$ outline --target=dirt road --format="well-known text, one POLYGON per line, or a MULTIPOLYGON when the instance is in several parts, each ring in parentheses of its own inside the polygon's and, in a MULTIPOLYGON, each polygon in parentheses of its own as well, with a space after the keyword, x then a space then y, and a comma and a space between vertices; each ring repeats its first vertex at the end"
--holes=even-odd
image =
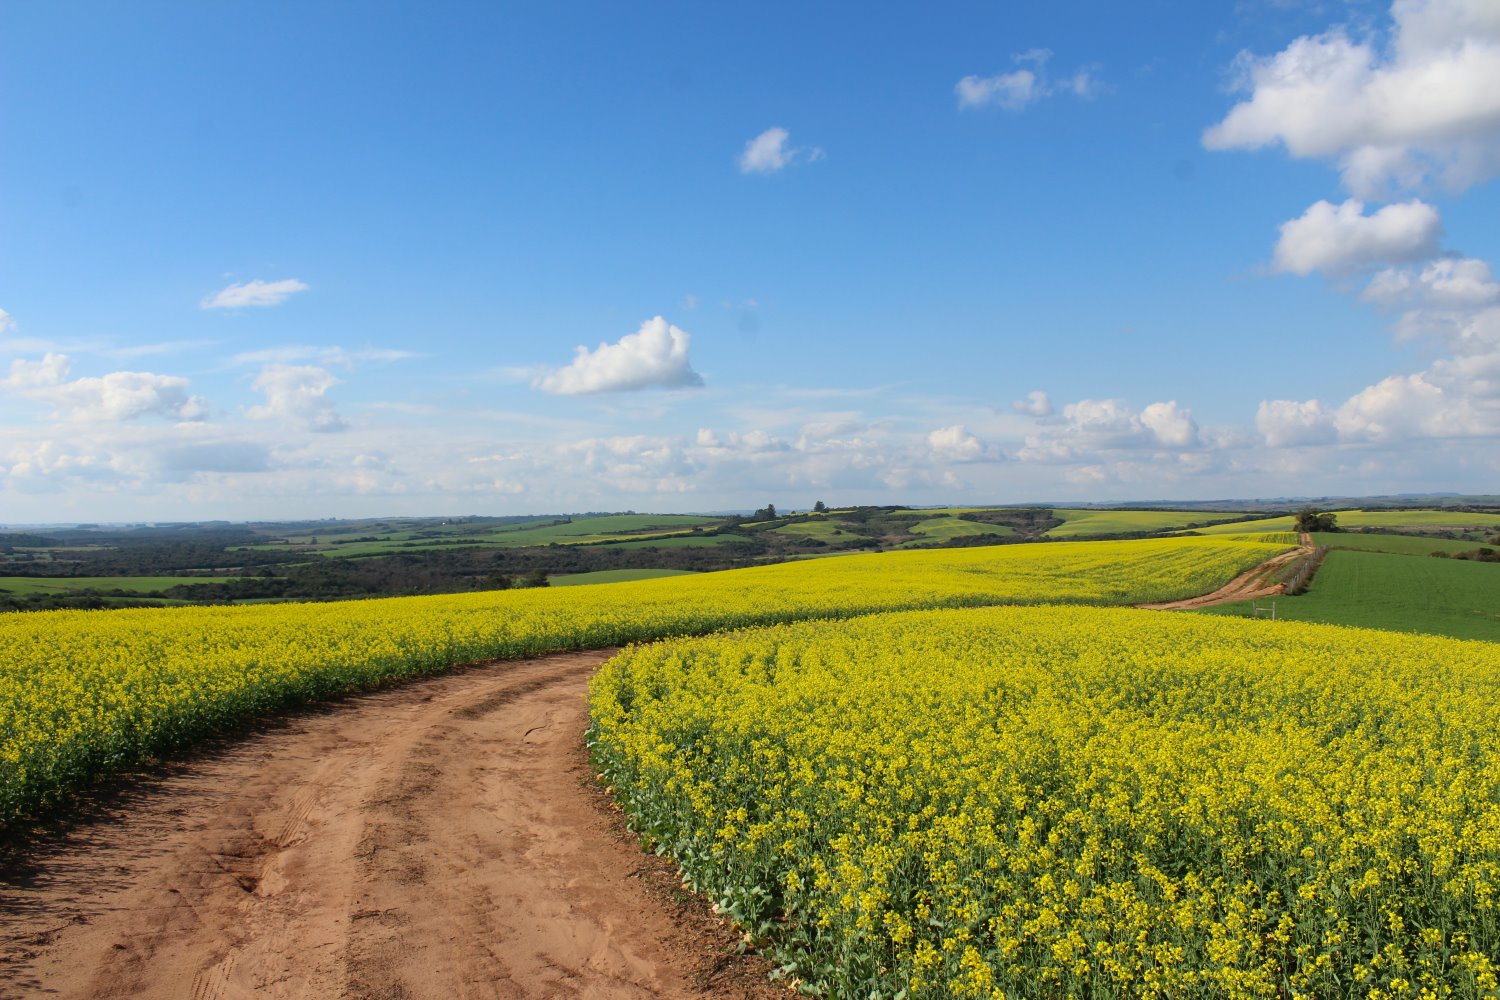
POLYGON ((231 1000, 244 997, 335 998, 772 997, 763 961, 730 956, 731 935, 679 890, 668 865, 643 856, 590 778, 582 744, 587 681, 606 654, 578 653, 467 669, 296 714, 256 734, 211 748, 92 806, 95 817, 50 835, 0 875, 0 996, 147 997, 231 1000))
POLYGON ((1138 608, 1150 610, 1187 610, 1227 603, 1270 597, 1284 593, 1285 585, 1275 581, 1276 572, 1290 562, 1309 555, 1315 546, 1310 535, 1304 532, 1299 534, 1300 547, 1274 557, 1244 572, 1216 591, 1205 595, 1169 602, 1137 605, 1138 608))

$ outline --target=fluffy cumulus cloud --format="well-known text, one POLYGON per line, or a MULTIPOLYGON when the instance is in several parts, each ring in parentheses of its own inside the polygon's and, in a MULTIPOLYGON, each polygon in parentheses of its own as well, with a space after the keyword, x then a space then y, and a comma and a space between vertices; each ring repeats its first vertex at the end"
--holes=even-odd
POLYGON ((1262 402, 1256 423, 1267 445, 1278 447, 1327 444, 1331 442, 1394 445, 1409 441, 1500 436, 1500 289, 1487 262, 1471 258, 1443 257, 1409 268, 1390 268, 1377 273, 1363 291, 1363 299, 1400 312, 1394 327, 1399 338, 1423 340, 1445 353, 1421 371, 1393 375, 1361 390, 1336 407, 1313 400, 1302 402, 1278 400, 1262 402))
POLYGON ((247 415, 254 419, 276 420, 321 433, 344 431, 348 426, 334 409, 334 403, 326 394, 341 381, 323 368, 307 365, 270 364, 263 368, 252 384, 252 388, 266 396, 266 403, 249 408, 247 415))
POLYGON ((0 335, 6 334, 14 329, 16 324, 10 314, 3 309, 0 309, 0 335))
POLYGON ((1041 98, 1044 92, 1037 74, 1028 69, 1020 69, 1013 72, 984 77, 968 74, 954 86, 960 108, 976 108, 993 106, 1012 111, 1019 111, 1041 98))
POLYGON ((825 156, 820 147, 794 147, 791 143, 790 133, 783 127, 770 127, 747 142, 738 159, 739 170, 743 173, 774 173, 795 164, 816 162, 825 156))
POLYGON ((1486 305, 1500 301, 1500 283, 1496 282, 1489 264, 1482 260, 1459 257, 1445 257, 1427 263, 1420 269, 1388 268, 1374 275, 1362 296, 1367 301, 1386 306, 1417 304, 1427 307, 1466 309, 1486 305))
POLYGON ((1336 159, 1347 187, 1359 197, 1377 198, 1435 180, 1452 189, 1461 189, 1500 173, 1500 5, 1491 0, 1397 0, 1392 5, 1388 44, 1353 38, 1343 29, 1299 38, 1273 57, 1240 56, 1240 88, 1249 95, 1203 135, 1209 149, 1256 148, 1280 142, 1292 156, 1336 159))
POLYGON ((927 437, 927 443, 935 455, 942 460, 957 462, 974 462, 988 457, 988 450, 980 439, 967 431, 963 425, 957 424, 931 431, 927 437))
POLYGON ((1299 445, 1326 444, 1335 439, 1334 414, 1316 399, 1303 402, 1287 400, 1270 400, 1260 402, 1256 416, 1256 426, 1268 445, 1275 448, 1299 445))
POLYGON ((644 322, 636 333, 624 336, 616 343, 602 343, 592 351, 582 346, 578 346, 573 363, 535 378, 532 383, 535 388, 558 395, 573 395, 637 390, 649 388, 676 388, 701 386, 704 380, 691 368, 688 355, 691 338, 687 332, 657 316, 644 322))
POLYGON ((1036 417, 1047 417, 1053 414, 1054 408, 1050 398, 1046 392, 1039 390, 1029 392, 1024 399, 1013 401, 1011 405, 1014 411, 1036 417))
POLYGON ((307 290, 309 286, 297 279, 286 279, 269 282, 257 279, 242 283, 232 284, 204 298, 201 303, 202 309, 235 309, 251 307, 268 307, 278 305, 296 293, 307 290))
POLYGON ((1102 89, 1095 67, 1084 67, 1071 74, 1055 80, 1048 75, 1047 66, 1053 53, 1046 49, 1033 49, 1011 57, 1018 68, 989 76, 967 75, 956 83, 954 89, 960 110, 992 107, 1018 112, 1055 93, 1068 93, 1081 98, 1095 97, 1102 89))
POLYGON ((1269 399, 1260 403, 1255 426, 1265 445, 1283 451, 1340 445, 1379 449, 1386 457, 1409 453, 1414 441, 1426 448, 1500 434, 1500 287, 1488 262, 1441 250, 1441 218, 1434 207, 1415 198, 1368 212, 1361 198, 1389 199, 1393 193, 1439 182, 1454 192, 1500 173, 1500 5, 1491 0, 1395 0, 1387 39, 1353 39, 1342 29, 1299 39, 1271 58, 1241 55, 1242 85, 1249 95, 1203 135, 1209 149, 1256 148, 1279 142, 1292 156, 1334 159, 1354 197, 1337 205, 1322 200, 1283 226, 1273 255, 1276 270, 1302 275, 1318 272, 1343 278, 1373 272, 1360 298, 1393 314, 1396 339, 1421 342, 1438 357, 1421 370, 1394 374, 1338 401, 1269 399))
POLYGON ((1189 411, 1179 406, 1175 401, 1151 403, 1141 412, 1140 421, 1151 433, 1156 444, 1169 448, 1191 448, 1197 443, 1198 428, 1189 411))
POLYGON ((71 361, 66 355, 49 353, 40 361, 14 360, 6 377, 0 380, 0 387, 18 396, 52 405, 66 419, 81 421, 122 421, 152 415, 183 421, 202 420, 209 410, 204 398, 188 394, 189 381, 185 378, 146 372, 119 371, 69 380, 71 361))
POLYGON ((1275 270, 1302 275, 1320 271, 1336 275, 1387 264, 1404 263, 1430 257, 1437 252, 1442 225, 1438 210, 1420 200, 1388 205, 1368 215, 1362 202, 1351 198, 1338 205, 1321 200, 1307 209, 1301 217, 1282 224, 1273 259, 1275 270))
POLYGON ((1114 452, 1143 451, 1177 451, 1201 447, 1199 429, 1190 411, 1173 401, 1152 403, 1140 411, 1121 399, 1084 400, 1064 405, 1060 421, 1028 436, 1019 457, 1028 462, 1076 463, 1114 452))

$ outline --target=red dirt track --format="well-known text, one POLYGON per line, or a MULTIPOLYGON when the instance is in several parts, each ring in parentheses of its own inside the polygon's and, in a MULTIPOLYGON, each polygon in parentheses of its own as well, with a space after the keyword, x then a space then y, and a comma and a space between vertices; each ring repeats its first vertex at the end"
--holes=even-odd
POLYGON ((608 653, 587 652, 473 667, 298 713, 248 737, 224 742, 83 808, 94 817, 43 835, 0 874, 0 996, 191 998, 530 998, 767 997, 785 995, 767 982, 765 961, 732 955, 733 936, 681 892, 668 864, 643 855, 590 777, 582 741, 587 681, 608 653))

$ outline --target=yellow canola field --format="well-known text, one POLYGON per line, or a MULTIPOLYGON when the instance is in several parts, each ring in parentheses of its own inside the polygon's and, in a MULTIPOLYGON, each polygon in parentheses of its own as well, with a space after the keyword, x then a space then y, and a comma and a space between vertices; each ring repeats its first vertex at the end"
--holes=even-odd
POLYGON ((883 610, 1048 601, 1119 603, 1164 600, 1208 591, 1279 548, 1204 538, 1108 543, 1057 543, 843 557, 682 578, 596 586, 332 603, 0 614, 0 828, 110 771, 245 719, 284 707, 462 663, 573 648, 600 648, 634 641, 802 619, 845 617, 883 610))
POLYGON ((1081 607, 1011 607, 871 616, 834 627, 808 623, 630 648, 603 667, 591 690, 593 755, 639 833, 680 862, 693 885, 724 905, 807 991, 839 997, 1494 997, 1500 940, 1500 667, 1493 644, 1333 627, 1081 607))

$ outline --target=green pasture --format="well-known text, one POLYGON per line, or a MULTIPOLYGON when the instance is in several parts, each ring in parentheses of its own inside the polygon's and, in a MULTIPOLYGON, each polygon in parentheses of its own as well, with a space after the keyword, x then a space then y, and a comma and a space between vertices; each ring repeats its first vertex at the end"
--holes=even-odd
POLYGON ((848 531, 846 525, 840 522, 818 518, 813 520, 793 522, 775 527, 769 530, 775 534, 800 537, 808 537, 830 542, 846 541, 860 536, 848 531))
POLYGON ((717 524, 720 519, 691 515, 608 515, 599 517, 583 518, 563 523, 546 524, 474 536, 474 540, 484 544, 505 547, 516 547, 595 540, 614 540, 652 532, 663 534, 687 532, 694 527, 717 524))
POLYGON ((1386 527, 1409 529, 1451 529, 1473 527, 1495 527, 1500 530, 1500 513, 1480 513, 1432 510, 1383 510, 1368 511, 1338 511, 1337 524, 1343 527, 1386 527))
MULTIPOLYGON (((1484 514, 1426 509, 1419 510, 1335 510, 1338 526, 1346 528, 1394 528, 1408 530, 1448 530, 1492 526, 1500 531, 1500 514, 1484 514)), ((1260 520, 1222 524, 1195 529, 1198 533, 1208 535, 1269 531, 1295 531, 1295 516, 1288 515, 1260 520)))
POLYGON ((643 539, 622 541, 611 543, 611 549, 618 548, 631 549, 657 547, 662 548, 674 548, 678 547, 691 548, 721 545, 743 544, 750 541, 744 537, 732 534, 713 535, 703 534, 681 534, 668 536, 659 536, 643 539))
POLYGON ((696 575, 693 571, 668 569, 644 569, 623 569, 559 575, 550 578, 549 583, 554 586, 567 586, 616 583, 677 576, 696 575))
MULTIPOLYGON (((1276 598, 1277 617, 1290 620, 1346 625, 1500 642, 1500 565, 1381 552, 1341 549, 1329 552, 1306 595, 1276 598)), ((1249 601, 1201 609, 1200 613, 1250 615, 1249 601)))
POLYGON ((382 531, 375 528, 335 536, 314 531, 244 548, 314 552, 327 557, 385 555, 394 553, 466 547, 505 548, 634 540, 644 535, 666 537, 690 532, 695 527, 716 524, 719 519, 694 515, 673 515, 628 514, 578 518, 568 521, 534 521, 494 526, 459 524, 382 531), (366 536, 373 540, 355 541, 366 536))
POLYGON ((1478 547, 1481 542, 1437 538, 1418 534, 1392 534, 1326 533, 1318 532, 1313 535, 1316 544, 1331 548, 1380 552, 1408 555, 1424 556, 1436 551, 1451 553, 1471 551, 1478 547))
MULTIPOLYGON (((1241 517, 1240 513, 1224 512, 1135 510, 1094 510, 1053 508, 1052 515, 1066 522, 1047 531, 1045 536, 1055 538, 1069 538, 1087 535, 1166 530, 1186 527, 1190 524, 1203 524, 1241 517)), ((1236 530, 1244 530, 1241 524, 1235 524, 1236 530)))
MULTIPOLYGON (((1239 521, 1211 525, 1190 529, 1196 533, 1206 535, 1231 535, 1245 533, 1270 532, 1296 532, 1296 517, 1288 515, 1249 521, 1239 521)), ((1342 519, 1342 512, 1338 518, 1342 519)))
POLYGON ((965 520, 953 515, 941 515, 927 518, 911 526, 909 530, 914 534, 930 541, 941 541, 953 538, 980 535, 1012 535, 1016 532, 1011 526, 984 523, 965 520))

